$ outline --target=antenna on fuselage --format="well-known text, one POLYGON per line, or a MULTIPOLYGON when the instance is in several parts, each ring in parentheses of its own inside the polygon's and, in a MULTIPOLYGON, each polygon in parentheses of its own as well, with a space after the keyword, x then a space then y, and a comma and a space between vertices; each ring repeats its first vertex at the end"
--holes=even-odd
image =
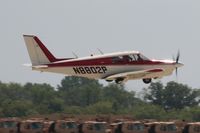
POLYGON ((76 57, 74 58, 78 58, 77 54, 72 51, 72 54, 76 57))
POLYGON ((98 48, 97 49, 103 56, 104 53, 98 48))

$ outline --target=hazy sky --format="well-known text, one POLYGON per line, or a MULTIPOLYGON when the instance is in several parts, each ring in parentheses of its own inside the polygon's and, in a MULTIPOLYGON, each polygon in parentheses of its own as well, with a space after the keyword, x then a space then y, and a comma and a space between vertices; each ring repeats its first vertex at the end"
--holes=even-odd
MULTIPOLYGON (((22 35, 25 34, 33 34, 38 36, 57 57, 73 57, 72 50, 79 56, 86 56, 92 53, 98 53, 97 48, 99 48, 106 53, 118 51, 135 50, 141 51, 145 55, 150 58, 159 59, 171 59, 174 54, 175 56, 179 48, 181 52, 181 57, 180 61, 186 65, 179 69, 179 73, 178 82, 185 83, 194 88, 200 88, 200 59, 200 7, 200 0, 0 0, 0 57, 1 63, 0 76, 0 80, 4 82, 18 82, 23 84, 26 82, 48 83, 54 86, 56 86, 64 76, 50 73, 41 73, 22 66, 22 64, 30 62, 29 58, 22 35)), ((148 87, 140 80, 126 82, 128 89, 134 90, 139 88, 148 87)), ((176 80, 175 74, 161 80, 165 83, 172 80, 176 80)))

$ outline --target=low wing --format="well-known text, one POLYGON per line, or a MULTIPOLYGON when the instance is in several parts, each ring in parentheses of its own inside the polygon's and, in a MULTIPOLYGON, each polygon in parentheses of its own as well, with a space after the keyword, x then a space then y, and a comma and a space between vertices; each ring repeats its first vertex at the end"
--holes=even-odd
POLYGON ((156 69, 152 69, 144 70, 134 71, 121 73, 117 74, 111 75, 105 78, 105 80, 114 80, 118 78, 122 78, 126 80, 131 79, 135 79, 144 78, 149 76, 149 77, 155 74, 155 75, 161 72, 163 72, 163 69, 158 68, 156 69))

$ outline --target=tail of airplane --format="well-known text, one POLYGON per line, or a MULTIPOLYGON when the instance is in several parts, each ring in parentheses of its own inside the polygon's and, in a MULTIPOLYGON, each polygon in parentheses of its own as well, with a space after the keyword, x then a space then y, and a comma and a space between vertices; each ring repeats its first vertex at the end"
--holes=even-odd
POLYGON ((39 39, 37 36, 29 35, 24 35, 23 38, 24 36, 25 43, 31 60, 33 66, 45 64, 47 64, 58 61, 63 60, 65 59, 59 59, 55 58, 55 57, 44 45, 39 39))

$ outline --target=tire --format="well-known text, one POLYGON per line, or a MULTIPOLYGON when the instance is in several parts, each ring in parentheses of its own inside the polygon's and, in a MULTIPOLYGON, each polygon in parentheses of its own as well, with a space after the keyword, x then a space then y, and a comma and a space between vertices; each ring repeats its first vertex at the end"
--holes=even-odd
POLYGON ((147 79, 143 79, 143 81, 146 85, 147 84, 151 83, 152 79, 150 78, 145 78, 147 79))

